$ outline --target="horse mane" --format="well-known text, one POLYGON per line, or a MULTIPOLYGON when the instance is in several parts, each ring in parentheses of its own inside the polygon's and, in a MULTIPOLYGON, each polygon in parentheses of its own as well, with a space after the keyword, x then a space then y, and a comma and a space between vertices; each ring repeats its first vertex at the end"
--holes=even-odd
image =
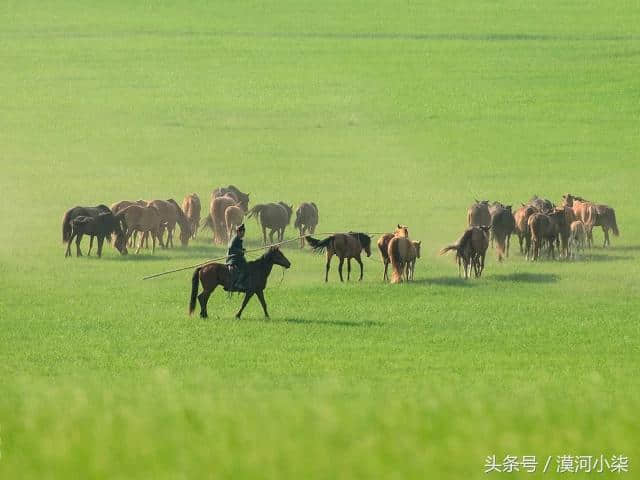
POLYGON ((360 232, 350 232, 350 235, 355 236, 359 241, 362 246, 366 248, 366 247, 370 247, 371 239, 371 237, 364 233, 360 232))

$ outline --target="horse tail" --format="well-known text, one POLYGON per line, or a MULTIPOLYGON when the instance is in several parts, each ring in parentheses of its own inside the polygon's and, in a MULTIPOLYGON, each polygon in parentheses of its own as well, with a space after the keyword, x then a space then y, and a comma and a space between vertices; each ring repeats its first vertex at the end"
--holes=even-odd
POLYGON ((71 210, 66 211, 63 217, 62 222, 62 242, 64 243, 68 242, 71 237, 72 231, 71 218, 71 213, 73 209, 69 209, 71 210))
POLYGON ((454 245, 450 245, 443 248, 439 251, 439 255, 443 255, 449 252, 450 251, 455 250, 457 251, 459 247, 457 244, 452 244, 454 245))
POLYGON ((329 246, 330 246, 334 239, 334 235, 321 240, 315 239, 307 235, 306 240, 311 247, 314 252, 320 253, 329 246))
POLYGON ((209 213, 203 220, 200 226, 202 228, 208 228, 213 231, 214 231, 214 227, 213 220, 210 214, 209 213))
POLYGON ((389 245, 389 256, 391 261, 392 269, 392 276, 391 283, 402 283, 402 258, 400 257, 399 246, 399 242, 398 238, 393 238, 389 245))
POLYGON ((247 218, 251 218, 252 216, 256 216, 256 220, 259 224, 259 216, 266 206, 265 204, 258 204, 253 207, 248 211, 247 218))
POLYGON ((191 315, 195 309, 198 290, 199 284, 199 274, 202 267, 195 268, 192 278, 192 287, 189 308, 189 315, 191 315))
POLYGON ((613 233, 616 237, 619 236, 619 230, 617 224, 615 210, 613 209, 611 209, 611 215, 612 229, 613 233))

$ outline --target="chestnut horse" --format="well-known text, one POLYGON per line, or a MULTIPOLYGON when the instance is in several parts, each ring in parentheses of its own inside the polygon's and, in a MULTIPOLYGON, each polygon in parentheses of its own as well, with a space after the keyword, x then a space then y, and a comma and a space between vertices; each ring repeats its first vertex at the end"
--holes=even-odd
POLYGON ((348 274, 346 279, 350 280, 351 264, 351 259, 354 258, 360 266, 360 275, 359 280, 361 281, 363 277, 363 264, 361 260, 361 253, 363 249, 369 258, 371 254, 371 237, 363 233, 352 232, 335 234, 322 240, 315 239, 311 237, 307 237, 307 241, 315 252, 320 252, 326 249, 326 265, 325 282, 327 282, 331 259, 333 255, 337 255, 339 259, 339 274, 341 282, 343 281, 343 276, 342 272, 344 260, 347 257, 348 274))
POLYGON ((476 278, 480 277, 484 269, 486 253, 489 243, 489 226, 473 226, 466 229, 464 233, 456 243, 443 248, 439 253, 443 255, 452 250, 456 252, 456 260, 458 264, 460 276, 460 268, 464 266, 464 272, 465 278, 469 278, 471 273, 471 269, 474 270, 476 278))
POLYGON ((390 261, 388 253, 389 242, 396 236, 409 237, 408 228, 409 227, 398 224, 396 229, 394 233, 388 233, 383 235, 378 239, 377 244, 384 265, 383 280, 384 281, 388 280, 388 268, 390 261))
POLYGON ((196 193, 192 193, 192 194, 185 196, 182 203, 182 209, 190 227, 191 233, 191 238, 195 239, 196 237, 200 221, 201 209, 201 203, 199 198, 196 193))
MULTIPOLYGON (((279 265, 287 269, 292 265, 278 247, 272 247, 263 255, 254 261, 247 262, 246 267, 247 271, 245 296, 240 309, 235 316, 239 320, 246 305, 254 294, 258 297, 263 309, 266 318, 269 318, 267 307, 263 292, 266 287, 267 280, 271 272, 273 265, 279 265)), ((197 298, 200 304, 200 315, 203 319, 208 317, 207 304, 210 296, 218 285, 222 285, 225 290, 229 290, 231 278, 228 266, 220 263, 209 263, 202 267, 196 268, 192 277, 192 287, 189 308, 190 316, 195 308, 197 298), (198 296, 199 284, 202 284, 203 290, 198 296)))

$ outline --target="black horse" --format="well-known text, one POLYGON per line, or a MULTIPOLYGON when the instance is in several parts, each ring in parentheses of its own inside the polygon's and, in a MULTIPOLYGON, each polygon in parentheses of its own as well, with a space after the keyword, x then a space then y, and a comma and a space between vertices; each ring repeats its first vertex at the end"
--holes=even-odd
MULTIPOLYGON (((80 216, 95 218, 104 213, 112 213, 110 209, 105 205, 102 204, 95 207, 87 207, 77 206, 66 211, 63 217, 62 224, 62 239, 63 243, 69 243, 72 235, 72 220, 80 216)), ((120 248, 121 244, 116 237, 116 246, 121 254, 125 255, 127 253, 126 248, 120 248)), ((123 232, 122 235, 126 232, 126 226, 123 219, 119 219, 120 225, 119 230, 123 232)), ((82 253, 80 249, 80 238, 76 239, 77 256, 82 256, 82 253)), ((92 235, 90 242, 90 251, 91 249, 94 235, 92 235)))
POLYGON ((112 234, 115 234, 115 246, 121 254, 127 255, 126 238, 120 220, 114 216, 111 212, 98 214, 96 217, 86 216, 78 216, 71 220, 71 234, 68 241, 65 257, 71 256, 71 244, 74 238, 76 238, 77 256, 81 255, 79 246, 83 235, 90 235, 90 245, 88 255, 90 255, 94 237, 98 238, 98 257, 101 257, 103 244, 105 238, 110 244, 112 234))
MULTIPOLYGON (((240 309, 235 316, 238 320, 250 299, 255 293, 261 304, 266 318, 269 318, 267 307, 263 292, 266 287, 267 279, 271 272, 273 265, 279 265, 287 269, 292 265, 278 247, 271 247, 267 252, 255 261, 251 261, 246 264, 246 283, 245 296, 240 309)), ((226 289, 230 288, 231 276, 227 265, 218 263, 210 263, 202 267, 196 268, 192 277, 192 286, 189 311, 191 315, 195 309, 197 297, 201 308, 200 314, 201 318, 207 318, 207 303, 210 296, 218 285, 222 285, 226 289), (202 294, 198 295, 199 282, 203 288, 202 294)))

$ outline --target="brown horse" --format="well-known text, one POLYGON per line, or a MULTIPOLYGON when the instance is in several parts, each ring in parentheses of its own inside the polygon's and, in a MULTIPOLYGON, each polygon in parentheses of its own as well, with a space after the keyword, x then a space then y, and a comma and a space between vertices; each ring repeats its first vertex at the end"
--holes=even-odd
POLYGON ((515 232, 518 237, 521 254, 528 254, 530 246, 530 233, 528 227, 528 218, 533 214, 538 212, 537 208, 531 205, 522 204, 514 214, 515 228, 515 232))
POLYGON ((563 201, 563 205, 571 208, 576 218, 577 219, 582 221, 585 228, 587 240, 587 246, 591 248, 593 241, 592 231, 597 221, 597 217, 598 215, 596 207, 592 203, 577 199, 577 198, 570 194, 562 195, 563 201))
POLYGON ((508 259, 509 254, 510 236, 514 232, 516 222, 511 210, 511 205, 506 206, 500 205, 494 205, 491 214, 491 219, 490 223, 491 229, 491 238, 496 240, 498 259, 501 262, 505 254, 508 259))
POLYGON ((339 276, 342 283, 343 277, 342 271, 345 257, 347 259, 348 274, 346 279, 350 280, 351 264, 352 257, 358 262, 360 268, 360 275, 359 280, 361 281, 363 277, 363 264, 361 260, 361 253, 363 249, 369 258, 371 254, 371 237, 363 233, 351 232, 342 234, 335 234, 322 240, 315 239, 311 237, 307 237, 307 241, 315 252, 320 252, 326 249, 326 263, 325 282, 327 282, 331 259, 333 255, 337 255, 339 259, 339 276))
MULTIPOLYGON (((563 196, 565 204, 573 203, 574 200, 592 205, 596 211, 596 217, 592 227, 599 226, 602 228, 604 236, 603 247, 610 246, 609 230, 611 230, 614 236, 619 236, 619 231, 616 218, 615 210, 607 205, 595 203, 574 195, 567 194, 563 196)), ((589 241, 592 242, 592 235, 589 241)))
POLYGON ((294 228, 298 229, 300 237, 301 247, 302 249, 304 246, 304 236, 308 231, 311 235, 315 233, 315 229, 319 220, 318 209, 315 203, 311 202, 302 202, 296 211, 296 219, 294 223, 294 228))
POLYGON ((127 226, 127 230, 126 235, 127 239, 131 237, 134 232, 140 232, 142 235, 135 253, 137 254, 148 235, 151 234, 152 240, 152 254, 155 250, 156 239, 158 239, 160 246, 164 248, 160 232, 163 225, 162 218, 157 208, 153 206, 145 207, 137 205, 132 205, 119 212, 118 217, 124 218, 127 226))
POLYGON ((199 197, 195 192, 184 197, 182 204, 182 209, 187 220, 190 228, 191 234, 191 238, 195 239, 196 237, 200 221, 201 209, 201 203, 199 197))
POLYGON ((235 200, 243 210, 244 212, 248 211, 249 198, 250 194, 241 192, 238 188, 233 185, 230 185, 226 187, 221 187, 213 190, 212 194, 212 198, 217 197, 228 195, 235 199, 235 200))
POLYGON ((531 233, 531 237, 533 246, 533 251, 529 253, 529 258, 534 261, 539 259, 542 248, 546 243, 548 246, 548 256, 555 259, 555 247, 558 243, 558 237, 561 231, 565 228, 566 220, 564 209, 555 209, 548 213, 537 213, 528 218, 528 227, 531 233))
POLYGON ((489 201, 487 200, 481 201, 475 200, 475 203, 470 206, 468 210, 467 215, 468 226, 490 226, 491 220, 489 209, 489 201))
POLYGON ((415 266, 416 262, 421 256, 421 241, 411 241, 411 247, 407 261, 406 273, 406 277, 407 281, 414 279, 415 266))
POLYGON ((388 250, 388 256, 391 262, 392 270, 391 283, 402 283, 403 279, 403 274, 405 274, 406 279, 408 282, 408 271, 410 262, 415 260, 416 256, 416 253, 413 245, 409 238, 402 236, 395 236, 389 241, 388 250))
POLYGON ((293 211, 293 207, 283 202, 277 202, 279 203, 259 204, 249 210, 248 218, 255 216, 262 229, 263 235, 263 239, 265 246, 267 243, 267 235, 266 230, 270 229, 269 237, 272 244, 274 233, 277 233, 278 242, 284 239, 285 226, 289 225, 293 211))
POLYGON ((210 205, 209 214, 205 220, 204 224, 209 227, 210 227, 213 233, 213 242, 215 243, 226 244, 228 241, 225 214, 227 208, 238 204, 236 198, 230 194, 219 196, 212 195, 210 205))
POLYGON ((473 226, 466 229, 460 238, 456 243, 443 248, 439 253, 443 255, 450 251, 456 251, 456 259, 459 269, 459 275, 461 275, 460 270, 463 266, 465 279, 470 277, 472 268, 477 279, 480 277, 484 269, 486 253, 489 243, 489 226, 473 226))
POLYGON ((174 247, 173 240, 173 234, 177 223, 180 227, 181 231, 180 235, 180 239, 182 246, 187 246, 191 235, 189 224, 180 206, 173 199, 163 200, 156 199, 149 202, 149 206, 155 207, 160 214, 161 220, 161 225, 159 233, 160 240, 163 241, 164 230, 167 229, 167 238, 164 244, 168 249, 174 247))
POLYGON ((244 212, 242 208, 238 205, 230 205, 225 211, 225 220, 227 235, 230 239, 235 229, 235 228, 243 223, 244 216, 244 212))
MULTIPOLYGON (((240 309, 235 316, 238 320, 250 298, 255 294, 261 303, 265 316, 269 318, 267 307, 263 292, 266 287, 267 280, 271 272, 273 265, 279 265, 287 269, 292 265, 278 247, 271 247, 266 253, 256 260, 248 262, 246 266, 247 276, 245 296, 240 309)), ((188 314, 192 314, 195 308, 197 298, 200 304, 200 316, 204 318, 208 317, 207 304, 210 296, 218 285, 222 285, 227 291, 231 282, 231 276, 227 265, 218 263, 211 263, 196 269, 192 277, 192 287, 188 314), (199 282, 203 288, 202 294, 198 295, 199 282)))
POLYGON ((380 252, 381 258, 384 265, 383 282, 388 280, 388 268, 390 261, 388 250, 391 239, 397 236, 409 237, 408 227, 403 225, 398 224, 396 229, 394 233, 387 233, 380 236, 377 242, 377 246, 380 252))
POLYGON ((126 238, 122 228, 122 222, 118 219, 110 212, 103 212, 95 216, 77 216, 71 220, 71 234, 68 239, 65 257, 71 256, 71 244, 74 238, 76 239, 77 256, 81 256, 80 247, 80 243, 83 235, 90 235, 90 245, 88 253, 90 256, 94 237, 97 237, 98 247, 97 255, 100 258, 102 254, 103 243, 105 239, 110 243, 112 234, 115 236, 115 240, 114 245, 123 256, 128 253, 126 246, 126 238))

